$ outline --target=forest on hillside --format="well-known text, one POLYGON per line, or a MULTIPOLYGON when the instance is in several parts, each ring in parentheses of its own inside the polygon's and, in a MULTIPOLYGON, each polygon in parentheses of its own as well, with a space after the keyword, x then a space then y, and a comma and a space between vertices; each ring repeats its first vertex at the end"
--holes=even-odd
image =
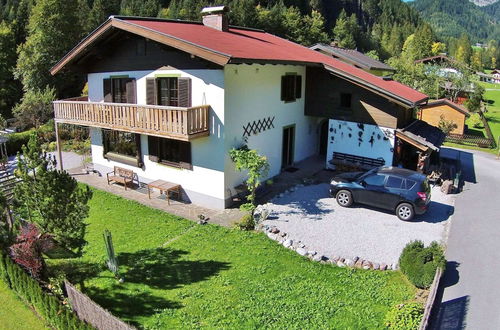
POLYGON ((4 118, 14 117, 23 123, 22 128, 34 127, 52 117, 50 101, 56 98, 65 98, 81 95, 85 79, 80 73, 64 72, 51 77, 48 70, 77 43, 112 15, 142 16, 201 21, 201 8, 212 5, 228 5, 230 9, 229 18, 230 24, 261 29, 307 46, 320 42, 327 43, 334 41, 341 47, 360 50, 376 58, 387 60, 405 74, 394 77, 425 92, 424 74, 415 71, 413 60, 447 51, 466 65, 474 64, 475 70, 495 66, 498 55, 498 42, 492 41, 488 51, 478 54, 472 50, 470 38, 464 34, 460 38, 450 39, 445 43, 439 41, 430 25, 424 22, 417 11, 400 0, 341 0, 335 1, 317 0, 87 0, 0 0, 0 126, 5 122, 4 118))

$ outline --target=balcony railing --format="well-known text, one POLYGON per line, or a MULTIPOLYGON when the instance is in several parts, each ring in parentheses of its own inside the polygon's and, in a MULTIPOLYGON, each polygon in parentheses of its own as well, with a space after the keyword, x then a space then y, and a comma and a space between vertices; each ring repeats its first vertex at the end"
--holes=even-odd
POLYGON ((209 135, 209 106, 205 105, 187 108, 162 106, 130 104, 92 102, 73 100, 53 101, 54 109, 55 121, 59 123, 65 123, 131 132, 143 134, 160 136, 187 141, 191 140, 195 138, 209 135))

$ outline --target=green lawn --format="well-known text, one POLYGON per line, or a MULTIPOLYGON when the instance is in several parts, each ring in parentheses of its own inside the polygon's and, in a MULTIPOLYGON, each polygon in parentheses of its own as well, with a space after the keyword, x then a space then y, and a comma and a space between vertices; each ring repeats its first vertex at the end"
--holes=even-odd
POLYGON ((28 308, 4 283, 3 281, 0 281, 0 330, 28 330, 49 329, 44 326, 44 322, 35 315, 33 311, 28 308))
POLYGON ((285 248, 260 233, 237 231, 213 225, 200 225, 107 193, 96 190, 92 199, 87 238, 89 244, 80 260, 51 260, 51 270, 64 269, 70 273, 70 281, 81 286, 82 290, 115 315, 137 326, 150 329, 185 328, 256 328, 263 327, 286 328, 383 328, 383 318, 390 307, 414 298, 415 290, 400 272, 386 272, 344 269, 312 262, 285 248), (105 255, 102 233, 106 227, 112 231, 115 250, 119 257, 121 273, 126 281, 120 285, 103 266, 105 255))

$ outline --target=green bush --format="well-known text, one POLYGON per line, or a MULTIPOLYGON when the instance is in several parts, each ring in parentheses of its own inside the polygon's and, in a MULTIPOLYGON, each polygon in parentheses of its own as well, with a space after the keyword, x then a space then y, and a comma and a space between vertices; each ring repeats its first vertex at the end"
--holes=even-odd
POLYGON ((8 134, 8 139, 6 144, 8 156, 9 155, 11 156, 16 154, 21 151, 22 146, 28 143, 30 135, 34 132, 36 131, 34 130, 23 131, 25 132, 13 133, 9 135, 8 134))
POLYGON ((13 262, 10 258, 0 251, 0 280, 2 280, 25 302, 32 306, 42 318, 44 318, 50 326, 56 329, 93 329, 91 326, 81 321, 73 312, 69 310, 54 296, 44 291, 37 281, 30 277, 23 269, 13 262))
POLYGON ((484 128, 484 124, 478 113, 472 113, 471 116, 468 121, 469 125, 470 125, 474 128, 480 129, 484 128))
POLYGON ((401 304, 395 306, 386 314, 385 319, 385 324, 389 329, 404 330, 411 330, 418 329, 423 315, 424 309, 420 303, 412 302, 411 303, 401 304))
POLYGON ((413 241, 406 245, 400 256, 399 262, 401 270, 414 285, 419 288, 427 288, 432 284, 436 270, 439 267, 445 269, 446 262, 442 247, 436 242, 432 242, 428 247, 424 247, 424 243, 421 241, 413 241))
POLYGON ((247 231, 256 229, 255 228, 255 222, 252 215, 250 213, 246 213, 240 220, 239 222, 235 223, 235 228, 242 230, 247 230, 247 231))

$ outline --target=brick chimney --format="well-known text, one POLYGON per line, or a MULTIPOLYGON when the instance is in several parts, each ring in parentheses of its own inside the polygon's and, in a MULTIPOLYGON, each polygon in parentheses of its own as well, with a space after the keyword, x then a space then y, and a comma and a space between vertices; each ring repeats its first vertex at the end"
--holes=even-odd
POLYGON ((230 9, 226 6, 218 6, 216 7, 205 7, 201 12, 203 16, 203 24, 208 27, 216 29, 220 31, 228 31, 228 19, 226 14, 230 9))

